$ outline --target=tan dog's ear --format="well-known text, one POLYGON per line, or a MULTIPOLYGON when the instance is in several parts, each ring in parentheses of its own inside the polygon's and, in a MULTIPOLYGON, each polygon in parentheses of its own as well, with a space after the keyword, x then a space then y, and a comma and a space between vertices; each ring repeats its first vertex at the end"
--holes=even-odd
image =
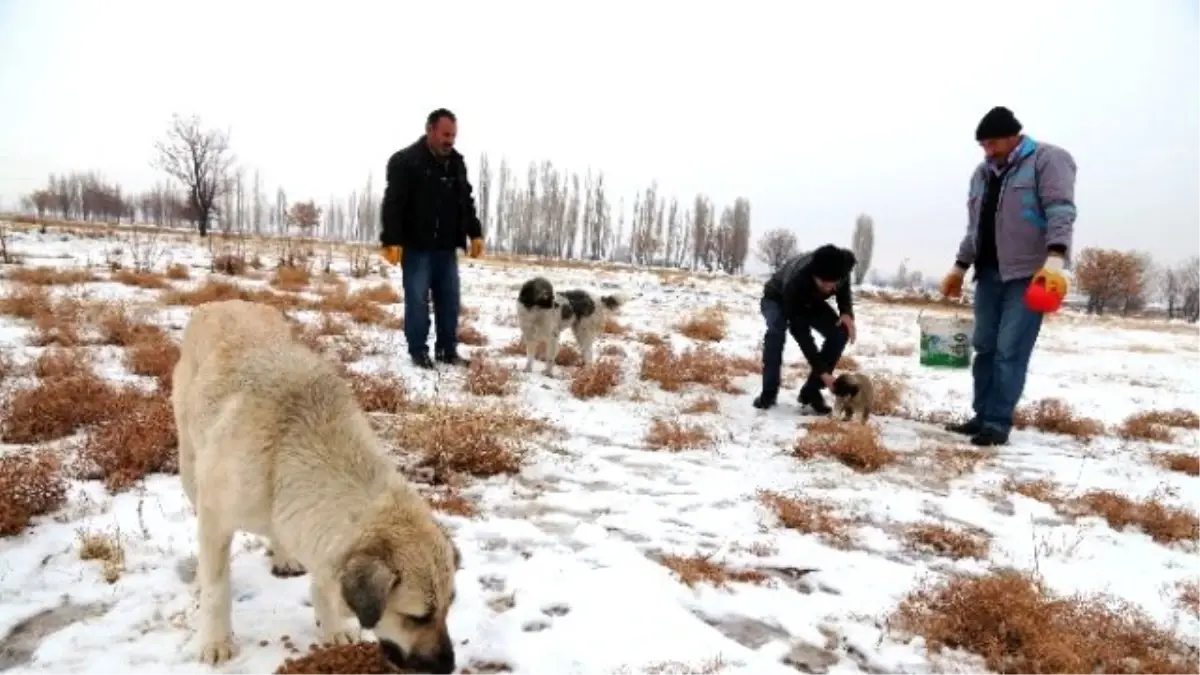
POLYGON ((399 581, 399 576, 378 557, 366 554, 357 554, 349 557, 341 578, 341 588, 342 596, 348 607, 354 612, 363 628, 372 629, 380 620, 387 603, 388 594, 399 581))

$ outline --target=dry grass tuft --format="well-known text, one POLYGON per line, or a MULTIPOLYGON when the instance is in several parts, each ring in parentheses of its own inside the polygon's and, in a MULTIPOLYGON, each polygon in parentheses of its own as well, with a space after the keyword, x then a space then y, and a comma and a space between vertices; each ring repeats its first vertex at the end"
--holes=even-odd
POLYGON ((50 312, 53 302, 51 295, 45 288, 36 286, 21 286, 8 290, 0 299, 0 313, 17 319, 33 320, 36 316, 50 312))
POLYGON ((513 393, 515 386, 513 379, 513 371, 505 366, 489 361, 481 352, 474 355, 469 363, 464 383, 464 388, 468 393, 479 396, 505 396, 513 393))
POLYGON ((766 574, 758 570, 734 570, 713 562, 709 558, 700 556, 681 556, 668 554, 661 556, 660 563, 677 575, 682 583, 692 589, 702 582, 720 589, 728 587, 730 583, 748 583, 758 585, 765 583, 769 578, 766 574))
POLYGON ((832 546, 843 549, 848 548, 851 542, 851 521, 838 515, 835 506, 829 502, 813 498, 797 498, 771 491, 759 491, 757 497, 762 504, 773 511, 783 526, 805 534, 812 534, 832 546))
POLYGON ((630 332, 630 329, 626 326, 619 323, 613 318, 610 317, 606 319, 603 328, 603 332, 606 334, 622 336, 630 332))
POLYGON ((474 346, 485 346, 488 342, 488 338, 471 323, 467 322, 462 322, 458 328, 458 332, 457 336, 459 344, 474 346))
POLYGON ((621 367, 615 360, 603 358, 576 371, 571 380, 569 390, 572 395, 580 399, 587 399, 609 395, 621 381, 621 367))
MULTIPOLYGON (((582 356, 574 345, 560 342, 555 361, 556 366, 569 367, 577 367, 582 366, 582 356)), ((519 356, 524 357, 526 353, 526 347, 520 337, 502 347, 501 353, 510 356, 519 356)), ((535 351, 535 360, 546 362, 546 344, 540 341, 535 351)))
POLYGON ((843 355, 838 361, 836 365, 836 370, 857 371, 861 369, 859 362, 851 356, 843 355))
POLYGON ((1200 475, 1200 458, 1193 454, 1185 452, 1173 452, 1169 453, 1163 453, 1155 455, 1156 461, 1164 468, 1168 470, 1183 473, 1194 476, 1200 475))
POLYGON ((1141 440, 1163 442, 1171 442, 1175 439, 1172 428, 1196 428, 1200 423, 1196 413, 1185 409, 1172 409, 1174 410, 1148 411, 1133 414, 1126 418, 1118 428, 1117 433, 1120 438, 1127 440, 1141 440))
POLYGON ((1014 417, 1014 426, 1020 430, 1031 427, 1043 432, 1071 436, 1082 441, 1090 440, 1104 432, 1104 426, 1099 422, 1089 418, 1078 416, 1064 400, 1056 398, 1046 398, 1038 401, 1025 408, 1018 408, 1014 417))
POLYGON ((11 536, 21 533, 29 524, 33 517, 47 514, 61 507, 66 502, 67 484, 61 470, 61 465, 56 455, 50 450, 43 449, 0 455, 0 536, 11 536))
POLYGON ((268 282, 271 286, 283 291, 294 292, 299 292, 308 288, 311 282, 311 272, 306 266, 298 266, 284 265, 275 268, 268 282))
POLYGON ((679 324, 678 329, 682 335, 697 341, 718 342, 724 339, 727 335, 728 321, 724 307, 718 304, 704 309, 691 315, 679 324))
POLYGON ((155 473, 178 473, 176 429, 171 403, 164 392, 148 395, 131 388, 120 390, 110 404, 106 418, 90 428, 80 449, 78 458, 82 471, 90 477, 102 478, 111 492, 119 492, 127 489, 146 476, 155 473))
POLYGON ((1196 648, 1181 638, 1162 629, 1137 608, 1101 597, 1052 597, 1039 582, 1025 574, 1007 570, 981 576, 953 575, 934 587, 919 588, 903 600, 889 623, 894 631, 924 636, 929 652, 940 652, 943 648, 967 650, 982 657, 991 671, 1003 673, 1172 673, 1195 672, 1196 648))
POLYGON ((178 345, 164 333, 151 334, 127 348, 124 354, 125 367, 133 374, 157 379, 159 391, 169 395, 171 390, 174 368, 180 357, 180 350, 178 345))
POLYGON ((227 253, 213 255, 210 264, 211 271, 225 274, 231 276, 236 276, 245 274, 249 266, 248 262, 244 256, 227 253))
POLYGON ((711 387, 725 393, 743 393, 741 389, 733 384, 732 377, 747 374, 742 362, 726 356, 706 345, 690 348, 678 355, 666 344, 650 348, 644 355, 640 372, 641 379, 656 381, 664 391, 679 391, 687 383, 711 387))
POLYGON ((79 541, 79 559, 86 561, 100 560, 102 567, 102 577, 109 584, 115 583, 120 577, 124 570, 125 553, 118 536, 104 532, 97 532, 82 530, 77 533, 79 541))
MULTIPOLYGON (((391 284, 385 283, 380 283, 362 288, 355 293, 362 298, 380 304, 396 304, 402 302, 402 296, 391 284)), ((465 309, 459 311, 462 316, 468 316, 467 312, 465 309)))
POLYGON ((107 418, 118 393, 112 386, 94 373, 89 366, 82 365, 67 369, 73 372, 64 376, 41 379, 37 385, 16 391, 8 401, 0 431, 0 441, 20 444, 50 441, 68 436, 88 425, 100 422, 107 418))
POLYGON ((872 407, 872 414, 883 416, 892 416, 899 415, 903 410, 903 401, 907 386, 904 381, 893 375, 881 373, 870 374, 874 393, 872 407))
POLYGON ((1005 480, 1002 487, 1005 491, 1015 493, 1056 507, 1061 504, 1063 499, 1062 492, 1059 486, 1052 482, 1044 479, 1025 481, 1018 481, 1010 478, 1005 480))
POLYGON ((122 284, 134 287, 152 290, 157 290, 170 287, 168 281, 160 275, 152 272, 138 271, 127 269, 119 269, 112 274, 112 280, 122 284))
POLYGON ((720 407, 718 399, 714 396, 709 395, 699 397, 695 399, 682 408, 681 414, 714 414, 720 412, 720 407))
POLYGON ((273 673, 280 675, 292 675, 338 673, 356 673, 367 675, 416 672, 409 670, 397 670, 391 667, 384 657, 378 642, 359 642, 346 645, 311 646, 309 652, 303 656, 286 659, 273 673))
POLYGON ((42 351, 34 362, 32 370, 36 377, 43 379, 82 375, 90 372, 91 364, 89 355, 85 351, 56 347, 51 347, 42 351))
POLYGON ((67 269, 45 266, 35 267, 14 267, 9 270, 6 278, 19 283, 37 286, 69 286, 98 281, 98 277, 90 271, 85 269, 67 269))
POLYGON ((1179 592, 1179 596, 1177 600, 1178 605, 1195 615, 1200 615, 1200 584, 1195 581, 1178 582, 1177 587, 1179 592))
POLYGON ((866 424, 848 423, 830 419, 819 419, 808 423, 806 434, 798 439, 793 450, 793 455, 800 459, 807 460, 817 457, 829 457, 860 473, 872 473, 896 461, 898 455, 882 445, 877 428, 866 424))
POLYGON ((429 495, 427 499, 431 508, 449 514, 469 518, 473 518, 479 515, 480 511, 477 505, 464 497, 455 489, 449 488, 429 495))
POLYGON ((101 344, 128 347, 148 339, 155 339, 163 336, 163 330, 159 327, 146 321, 143 317, 137 316, 128 306, 118 303, 111 303, 102 307, 98 313, 95 323, 101 344))
POLYGON ((908 527, 904 532, 904 542, 910 549, 929 551, 939 555, 955 559, 972 558, 986 560, 990 550, 990 536, 982 530, 958 530, 932 523, 923 523, 908 527))
POLYGON ((659 334, 648 332, 640 332, 637 336, 637 341, 650 347, 656 347, 668 344, 667 338, 659 334))
POLYGON ((75 298, 65 297, 54 301, 48 311, 37 314, 33 318, 34 335, 30 343, 36 346, 59 345, 66 347, 76 346, 84 343, 79 330, 87 325, 83 304, 75 298))
POLYGON ((403 455, 413 455, 418 458, 417 466, 432 470, 434 483, 445 483, 458 473, 483 477, 518 473, 527 455, 532 437, 549 429, 546 423, 526 416, 517 408, 509 406, 485 406, 477 404, 463 407, 443 404, 433 404, 398 418, 393 430, 397 447, 403 455))
POLYGON ((165 275, 168 279, 177 280, 186 280, 190 278, 190 272, 187 266, 179 263, 172 263, 166 267, 165 275))
POLYGON ((160 296, 161 302, 168 305, 197 306, 209 302, 244 298, 244 291, 235 284, 213 279, 209 279, 199 286, 191 290, 167 290, 160 296))
POLYGON ((652 420, 645 438, 646 447, 657 450, 664 449, 669 451, 676 452, 692 449, 703 449, 711 447, 715 442, 708 430, 699 425, 687 425, 672 421, 657 418, 652 420))
POLYGON ((1179 541, 1197 541, 1200 537, 1200 519, 1189 510, 1167 506, 1154 497, 1138 503, 1122 495, 1108 491, 1092 491, 1073 501, 1067 508, 1072 512, 1101 517, 1115 530, 1119 531, 1130 526, 1136 526, 1159 543, 1168 544, 1179 541))
POLYGON ((410 404, 408 388, 403 379, 393 374, 371 374, 349 371, 344 375, 355 393, 360 407, 366 412, 377 412, 391 414, 397 414, 407 409, 410 404))

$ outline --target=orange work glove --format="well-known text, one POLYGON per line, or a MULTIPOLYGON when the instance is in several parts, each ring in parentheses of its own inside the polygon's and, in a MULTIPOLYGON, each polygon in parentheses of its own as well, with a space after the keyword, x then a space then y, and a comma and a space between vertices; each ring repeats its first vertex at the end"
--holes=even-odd
POLYGON ((402 257, 402 246, 383 246, 381 249, 380 254, 383 259, 391 265, 397 265, 402 257))
POLYGON ((478 258, 482 256, 484 248, 484 243, 482 238, 471 238, 468 254, 470 258, 478 258))
POLYGON ((942 295, 947 298, 957 298, 961 296, 965 271, 956 264, 952 268, 943 279, 940 288, 942 295))
POLYGON ((1043 266, 1033 277, 1033 283, 1039 283, 1045 287, 1048 292, 1059 297, 1065 297, 1068 291, 1069 285, 1067 278, 1063 273, 1064 261, 1060 255, 1050 254, 1047 258, 1043 266))

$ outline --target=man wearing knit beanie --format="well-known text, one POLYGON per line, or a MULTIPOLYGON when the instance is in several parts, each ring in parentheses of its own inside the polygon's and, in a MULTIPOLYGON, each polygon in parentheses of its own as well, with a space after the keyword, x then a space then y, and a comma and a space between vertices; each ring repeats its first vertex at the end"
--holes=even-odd
POLYGON ((833 383, 833 371, 847 343, 856 340, 850 277, 857 260, 851 251, 827 243, 813 251, 795 256, 782 265, 765 284, 760 309, 766 324, 763 347, 762 391, 752 402, 756 408, 767 409, 775 405, 781 380, 782 357, 788 333, 796 340, 811 368, 810 374, 799 395, 802 413, 828 415, 831 411, 820 390, 833 383), (812 335, 813 330, 822 335, 823 343, 818 351, 812 335), (837 312, 826 302, 831 295, 836 298, 837 312))
POLYGON ((1042 315, 1024 305, 1024 295, 1034 277, 1052 278, 1066 289, 1066 281, 1062 274, 1070 253, 1076 217, 1075 193, 1076 165, 1072 155, 1061 147, 1035 140, 1022 133, 1023 127, 1010 109, 997 106, 986 113, 976 128, 975 137, 986 156, 972 174, 968 198, 968 223, 954 265, 942 281, 942 293, 949 298, 961 295, 965 271, 975 265, 973 395, 973 415, 967 422, 947 426, 950 431, 970 436, 973 444, 985 446, 1007 444, 1015 409, 1023 393, 1028 366, 1042 324, 1042 315))

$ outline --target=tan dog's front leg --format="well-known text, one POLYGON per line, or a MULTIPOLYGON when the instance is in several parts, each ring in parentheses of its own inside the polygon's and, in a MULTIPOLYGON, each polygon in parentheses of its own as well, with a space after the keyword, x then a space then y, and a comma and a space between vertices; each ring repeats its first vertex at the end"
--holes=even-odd
POLYGON ((199 509, 198 519, 199 543, 197 578, 199 589, 199 621, 200 661, 210 665, 218 665, 233 657, 235 650, 231 627, 232 604, 230 582, 230 557, 232 541, 232 533, 224 531, 211 521, 203 509, 199 509))
POLYGON ((359 640, 361 630, 352 622, 354 616, 341 598, 339 583, 314 574, 310 586, 310 598, 322 641, 326 644, 340 645, 353 643, 359 640))
POLYGON ((270 537, 269 546, 272 575, 279 577, 291 577, 304 575, 306 571, 302 564, 289 554, 277 537, 270 537))

